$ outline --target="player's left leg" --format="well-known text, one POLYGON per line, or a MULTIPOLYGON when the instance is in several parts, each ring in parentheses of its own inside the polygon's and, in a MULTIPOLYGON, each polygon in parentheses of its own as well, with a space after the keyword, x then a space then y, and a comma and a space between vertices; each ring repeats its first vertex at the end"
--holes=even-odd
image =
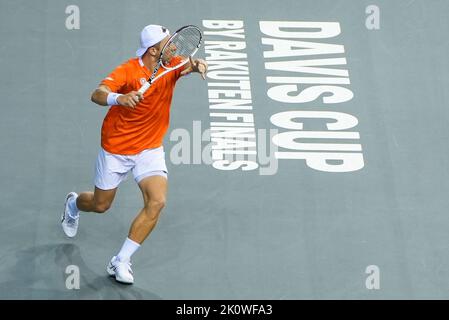
POLYGON ((128 236, 118 254, 112 258, 107 268, 108 273, 116 278, 117 281, 130 284, 134 282, 134 278, 132 274, 131 263, 131 257, 155 227, 158 221, 161 211, 165 205, 167 189, 167 179, 160 170, 162 175, 155 175, 144 178, 138 184, 143 196, 144 205, 137 216, 132 223, 129 232, 128 236))
POLYGON ((140 244, 145 240, 157 224, 160 214, 165 205, 166 199, 167 187, 168 185, 166 177, 159 175, 155 175, 146 178, 139 182, 139 187, 143 195, 144 205, 140 212, 131 225, 128 238, 140 244))
POLYGON ((154 149, 148 149, 133 157, 135 165, 132 171, 135 179, 142 193, 143 199, 143 207, 138 214, 131 225, 128 236, 118 254, 112 258, 107 268, 109 274, 114 276, 118 282, 131 283, 134 281, 131 268, 131 257, 145 240, 157 224, 160 214, 165 204, 167 189, 167 168, 165 162, 165 154, 162 146, 154 149))

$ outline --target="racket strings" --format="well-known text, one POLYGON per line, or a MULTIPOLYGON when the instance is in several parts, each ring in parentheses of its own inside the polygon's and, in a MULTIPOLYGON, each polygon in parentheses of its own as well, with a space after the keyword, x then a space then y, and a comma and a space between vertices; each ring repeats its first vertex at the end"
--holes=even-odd
POLYGON ((179 64, 186 60, 189 56, 193 54, 198 47, 201 41, 201 32, 199 29, 191 27, 192 28, 186 28, 178 32, 164 48, 163 56, 164 58, 162 62, 164 66, 171 67, 175 65, 179 64))

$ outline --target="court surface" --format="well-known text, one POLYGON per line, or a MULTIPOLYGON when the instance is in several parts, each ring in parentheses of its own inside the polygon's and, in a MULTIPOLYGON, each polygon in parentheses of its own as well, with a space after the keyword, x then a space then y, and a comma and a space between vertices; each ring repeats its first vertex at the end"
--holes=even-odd
POLYGON ((448 42, 447 38, 449 2, 442 0, 361 1, 353 0, 217 1, 39 1, 0 0, 0 80, 1 106, 0 129, 0 299, 449 299, 449 175, 448 42), (137 48, 140 29, 151 23, 166 25, 172 32, 181 25, 196 24, 204 31, 207 40, 196 56, 212 58, 212 41, 244 41, 246 45, 227 61, 244 61, 240 76, 250 81, 243 91, 251 95, 246 110, 213 109, 214 89, 229 89, 209 74, 205 82, 196 74, 179 80, 171 108, 171 124, 164 143, 169 174, 168 203, 157 227, 133 258, 134 286, 124 286, 107 277, 105 266, 124 241, 130 223, 142 205, 141 193, 131 177, 121 185, 112 208, 106 215, 82 214, 78 236, 73 240, 65 237, 58 222, 67 192, 91 190, 102 121, 107 110, 90 102, 90 95, 97 85, 114 67, 133 56, 137 48), (248 113, 253 121, 248 122, 257 133, 254 170, 222 170, 210 164, 211 136, 200 136, 217 120, 211 112, 248 113), (339 94, 322 93, 307 101, 297 101, 299 92, 315 86, 337 86, 339 94), (211 20, 233 21, 238 27, 234 37, 216 33, 211 20), (275 42, 280 51, 282 41, 296 41, 301 48, 290 48, 291 56, 269 56, 275 42), (268 131, 277 130, 278 151, 291 159, 266 158, 275 145, 268 131), (325 22, 341 32, 331 37, 316 37, 325 22), (79 290, 66 287, 72 268, 79 270, 79 290), (285 22, 305 22, 302 36, 285 22), (332 172, 344 162, 335 159, 346 158, 346 172, 332 172), (285 115, 301 115, 289 122, 290 128, 285 128, 285 115), (76 24, 73 6, 79 9, 79 30, 76 24), (346 117, 346 126, 331 117, 346 117), (261 30, 264 24, 273 33, 267 34, 261 30), (296 71, 279 70, 283 65, 296 71), (278 77, 274 84, 266 77, 278 77), (331 101, 338 96, 344 101, 331 101))

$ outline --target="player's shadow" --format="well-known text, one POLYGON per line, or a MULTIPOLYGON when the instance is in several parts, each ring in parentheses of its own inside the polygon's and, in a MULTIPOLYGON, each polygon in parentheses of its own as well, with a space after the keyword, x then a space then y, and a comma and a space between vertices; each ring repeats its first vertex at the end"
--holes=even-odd
POLYGON ((127 299, 162 299, 157 294, 139 288, 135 285, 123 285, 116 282, 114 278, 108 276, 106 272, 98 274, 90 269, 81 257, 79 247, 74 244, 59 244, 32 247, 16 252, 16 258, 12 265, 3 269, 3 278, 10 279, 0 283, 0 299, 95 299, 104 300, 127 299), (66 280, 70 273, 66 275, 66 267, 72 265, 79 267, 80 289, 70 289, 66 288, 66 280))

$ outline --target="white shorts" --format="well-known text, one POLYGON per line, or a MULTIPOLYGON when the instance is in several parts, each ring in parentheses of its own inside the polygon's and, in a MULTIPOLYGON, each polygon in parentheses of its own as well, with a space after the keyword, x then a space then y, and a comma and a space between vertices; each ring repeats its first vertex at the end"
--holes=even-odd
POLYGON ((132 171, 135 181, 138 183, 145 178, 150 176, 159 175, 167 177, 167 168, 165 162, 165 153, 162 145, 161 147, 152 149, 147 149, 136 155, 118 155, 110 153, 102 148, 100 150, 97 158, 95 172, 95 186, 100 189, 105 190, 115 189, 126 177, 129 171, 132 171))

